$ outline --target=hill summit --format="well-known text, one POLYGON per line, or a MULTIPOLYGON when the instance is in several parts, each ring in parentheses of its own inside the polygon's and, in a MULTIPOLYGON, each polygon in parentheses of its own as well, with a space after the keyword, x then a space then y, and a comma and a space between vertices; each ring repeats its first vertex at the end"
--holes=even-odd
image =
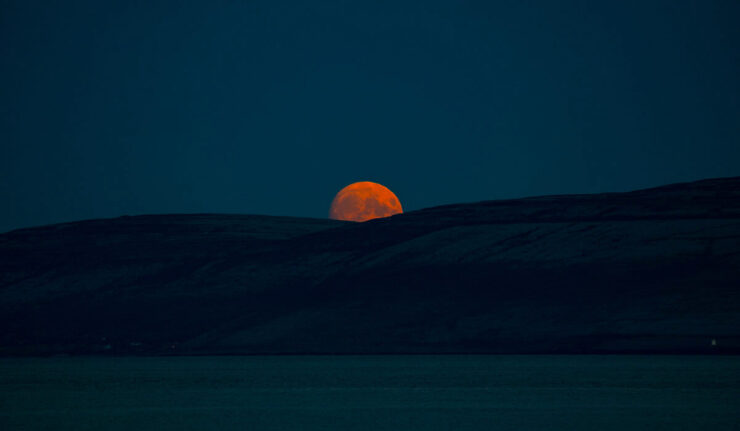
POLYGON ((216 354, 513 353, 740 352, 740 177, 678 184, 626 193, 551 196, 440 206, 362 223, 300 218, 240 215, 152 215, 85 221, 18 230, 0 235, 0 355, 97 354, 216 354))

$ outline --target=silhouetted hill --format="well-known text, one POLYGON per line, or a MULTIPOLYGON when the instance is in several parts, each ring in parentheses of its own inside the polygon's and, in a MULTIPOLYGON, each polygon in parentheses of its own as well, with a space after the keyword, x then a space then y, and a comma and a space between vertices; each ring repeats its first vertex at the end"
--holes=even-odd
POLYGON ((0 354, 110 353, 115 354, 403 353, 456 352, 520 353, 533 352, 740 352, 740 177, 673 185, 626 193, 552 196, 441 206, 362 223, 283 217, 207 215, 174 215, 123 217, 17 230, 0 235, 0 354))

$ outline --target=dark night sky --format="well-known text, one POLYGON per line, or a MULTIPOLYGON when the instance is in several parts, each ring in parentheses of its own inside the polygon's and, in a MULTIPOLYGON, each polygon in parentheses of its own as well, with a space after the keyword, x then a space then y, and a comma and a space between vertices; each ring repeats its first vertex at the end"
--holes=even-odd
POLYGON ((347 183, 362 180, 378 181, 394 190, 407 210, 449 203, 544 194, 619 191, 709 177, 740 175, 740 1, 723 1, 417 1, 208 1, 36 2, 0 1, 0 231, 47 223, 130 214, 216 212, 326 217, 332 196, 347 183))

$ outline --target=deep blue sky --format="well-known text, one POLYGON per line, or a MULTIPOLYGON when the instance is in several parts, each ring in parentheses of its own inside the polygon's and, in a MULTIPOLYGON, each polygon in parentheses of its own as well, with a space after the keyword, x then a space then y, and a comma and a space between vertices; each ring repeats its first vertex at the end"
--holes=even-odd
POLYGON ((25 0, 0 4, 0 231, 39 224, 127 214, 217 212, 326 217, 331 198, 343 185, 360 180, 378 181, 395 191, 407 211, 447 203, 547 194, 619 191, 708 177, 740 175, 740 3, 736 1, 431 1, 143 1, 37 2, 25 0))

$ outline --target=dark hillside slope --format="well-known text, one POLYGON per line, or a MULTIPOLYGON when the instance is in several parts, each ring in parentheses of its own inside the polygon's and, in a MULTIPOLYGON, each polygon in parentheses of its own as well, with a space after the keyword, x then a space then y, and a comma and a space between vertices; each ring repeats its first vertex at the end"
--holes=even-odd
POLYGON ((145 216, 83 222, 14 231, 0 236, 0 352, 6 354, 99 353, 136 354, 196 354, 446 352, 740 352, 740 177, 679 184, 627 193, 553 196, 441 206, 359 224, 283 217, 197 215, 145 216))

